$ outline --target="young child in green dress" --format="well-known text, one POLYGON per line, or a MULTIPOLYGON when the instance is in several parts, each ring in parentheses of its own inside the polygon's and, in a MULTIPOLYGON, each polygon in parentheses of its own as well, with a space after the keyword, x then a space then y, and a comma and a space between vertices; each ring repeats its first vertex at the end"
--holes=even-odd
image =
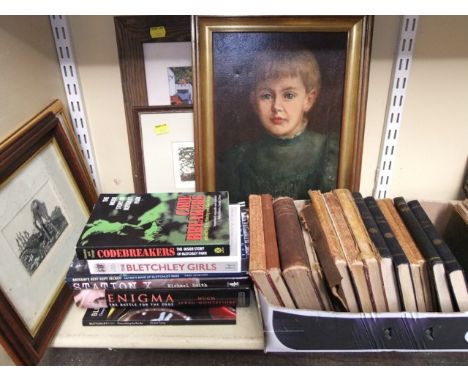
POLYGON ((254 86, 250 93, 250 100, 256 115, 266 134, 258 141, 253 143, 245 143, 235 146, 224 154, 218 163, 218 189, 229 190, 231 202, 247 201, 249 194, 269 193, 275 196, 290 196, 296 199, 308 199, 307 192, 310 188, 326 191, 336 187, 338 156, 338 139, 316 132, 308 128, 308 114, 312 109, 319 95, 321 83, 320 69, 313 53, 307 50, 260 52, 253 65, 254 69, 252 79, 254 86))

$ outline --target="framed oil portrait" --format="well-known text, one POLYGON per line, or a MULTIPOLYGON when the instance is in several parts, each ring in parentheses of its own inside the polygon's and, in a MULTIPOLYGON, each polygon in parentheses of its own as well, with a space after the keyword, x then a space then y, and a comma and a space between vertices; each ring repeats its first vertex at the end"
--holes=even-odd
POLYGON ((228 189, 232 202, 247 200, 250 193, 270 193, 274 196, 288 195, 298 199, 306 199, 308 189, 328 190, 341 187, 357 190, 359 186, 372 24, 372 18, 356 16, 330 17, 301 16, 253 17, 201 17, 196 17, 197 47, 197 68, 195 112, 197 116, 196 137, 197 190, 228 189))
POLYGON ((71 293, 64 283, 64 278, 74 255, 74 247, 96 199, 95 188, 87 171, 70 127, 63 127, 63 117, 51 112, 58 104, 54 104, 1 143, 0 148, 0 244, 1 250, 0 259, 0 329, 24 364, 34 364, 38 362, 59 325, 71 301, 71 293))
POLYGON ((195 191, 194 132, 193 112, 191 106, 187 105, 171 106, 161 106, 134 107, 134 124, 136 128, 131 132, 134 136, 133 141, 137 143, 132 151, 136 154, 131 156, 131 160, 139 162, 141 170, 137 175, 135 185, 136 192, 190 192, 195 191))

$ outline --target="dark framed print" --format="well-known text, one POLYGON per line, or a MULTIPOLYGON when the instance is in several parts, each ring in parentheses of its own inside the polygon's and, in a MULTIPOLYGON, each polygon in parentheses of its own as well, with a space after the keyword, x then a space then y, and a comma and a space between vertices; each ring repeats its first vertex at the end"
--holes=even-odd
POLYGON ((306 199, 308 189, 326 190, 343 187, 357 190, 359 186, 372 24, 372 18, 361 16, 325 17, 306 16, 248 17, 196 17, 197 45, 195 114, 197 118, 195 139, 197 190, 227 189, 233 202, 247 200, 249 193, 270 193, 274 196, 288 195, 298 199, 306 199))
POLYGON ((96 192, 92 181, 87 171, 70 127, 65 127, 60 110, 54 113, 60 103, 56 102, 0 143, 0 246, 2 250, 0 255, 0 331, 24 364, 37 364, 72 301, 72 295, 63 282, 74 255, 74 246, 96 200, 96 192))

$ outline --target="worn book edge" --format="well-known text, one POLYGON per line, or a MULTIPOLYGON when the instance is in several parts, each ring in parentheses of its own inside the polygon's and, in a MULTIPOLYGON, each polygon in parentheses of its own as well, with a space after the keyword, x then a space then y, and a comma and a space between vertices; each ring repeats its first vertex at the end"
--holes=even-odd
POLYGON ((307 231, 303 225, 303 232, 304 240, 308 256, 309 256, 309 262, 311 270, 312 280, 314 284, 314 288, 320 301, 320 305, 322 306, 323 310, 329 311, 333 310, 325 286, 325 284, 319 263, 314 249, 312 244, 312 240, 308 231, 307 231))
POLYGON ((285 270, 283 270, 283 276, 291 292, 293 298, 297 307, 300 309, 323 310, 318 297, 318 292, 315 287, 312 279, 311 270, 304 266, 301 266, 292 266, 285 270))
POLYGON ((463 271, 459 270, 460 271, 454 271, 450 273, 449 277, 452 287, 457 305, 460 311, 464 312, 468 311, 468 296, 467 287, 463 271))
POLYGON ((388 312, 397 312, 401 311, 401 307, 398 290, 396 278, 393 265, 393 262, 391 258, 382 258, 381 259, 382 277, 387 300, 388 308, 388 312))
POLYGON ((430 291, 431 290, 426 266, 426 262, 422 255, 419 251, 416 246, 394 206, 392 199, 381 199, 376 202, 385 217, 408 260, 410 265, 418 311, 423 312, 433 311, 432 297, 430 291))
POLYGON ((341 252, 338 240, 334 232, 332 224, 324 205, 323 197, 319 191, 308 190, 311 204, 305 206, 301 211, 305 223, 313 239, 314 247, 317 245, 316 250, 317 255, 320 261, 325 278, 334 297, 336 297, 347 311, 358 313, 359 309, 344 255, 341 252))
POLYGON ((362 312, 371 312, 375 309, 370 291, 368 281, 364 267, 364 264, 361 258, 359 249, 352 231, 348 225, 338 198, 333 192, 322 194, 324 201, 324 206, 327 211, 336 236, 338 240, 340 247, 351 273, 351 278, 353 282, 361 308, 362 312))
POLYGON ((272 268, 267 271, 268 273, 269 280, 275 287, 277 294, 278 298, 284 307, 294 309, 296 307, 285 282, 282 276, 281 269, 277 268, 272 268))
POLYGON ((418 310, 415 293, 414 283, 409 264, 402 264, 397 267, 397 273, 400 286, 401 297, 403 309, 408 312, 417 312, 418 310))
POLYGON ((428 273, 430 289, 432 291, 431 296, 435 298, 436 302, 434 305, 442 312, 453 312, 453 307, 446 277, 446 273, 443 261, 418 220, 409 206, 403 197, 397 197, 393 199, 395 208, 403 221, 406 228, 413 238, 418 248, 425 259, 429 271, 428 273))
POLYGON ((374 306, 376 312, 386 312, 388 309, 386 298, 383 287, 383 282, 380 265, 380 257, 368 235, 353 198, 349 190, 345 189, 337 189, 332 191, 337 195, 343 210, 343 212, 352 233, 360 250, 360 254, 361 258, 364 263, 372 300, 373 300, 374 306))

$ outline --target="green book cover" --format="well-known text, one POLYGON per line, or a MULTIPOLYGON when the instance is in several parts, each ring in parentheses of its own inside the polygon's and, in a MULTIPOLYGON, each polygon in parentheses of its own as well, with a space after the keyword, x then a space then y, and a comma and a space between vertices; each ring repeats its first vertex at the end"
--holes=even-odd
POLYGON ((76 251, 78 259, 115 259, 204 256, 229 256, 229 196, 226 190, 216 192, 119 194, 101 194, 76 245, 76 251))

